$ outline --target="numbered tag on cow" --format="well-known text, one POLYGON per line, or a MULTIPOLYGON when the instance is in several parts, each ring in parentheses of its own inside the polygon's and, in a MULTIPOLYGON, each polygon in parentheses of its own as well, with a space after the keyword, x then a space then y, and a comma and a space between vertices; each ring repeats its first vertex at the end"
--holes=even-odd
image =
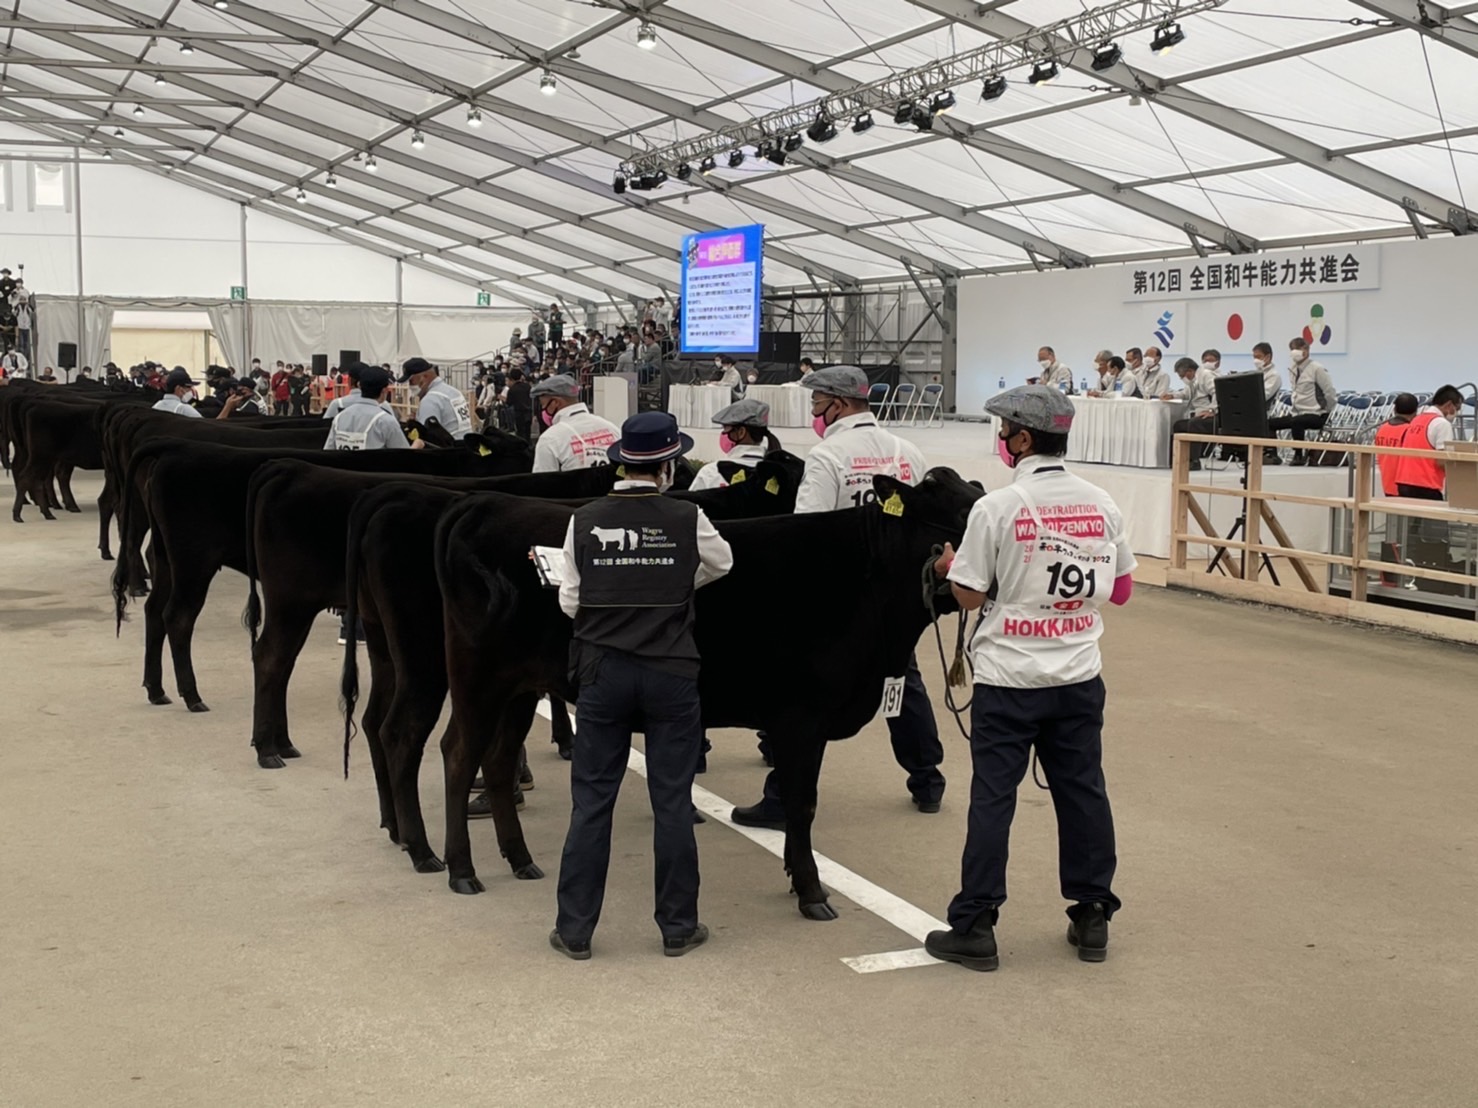
POLYGON ((885 678, 883 691, 882 710, 884 718, 891 719, 897 718, 901 715, 905 680, 903 676, 885 678))

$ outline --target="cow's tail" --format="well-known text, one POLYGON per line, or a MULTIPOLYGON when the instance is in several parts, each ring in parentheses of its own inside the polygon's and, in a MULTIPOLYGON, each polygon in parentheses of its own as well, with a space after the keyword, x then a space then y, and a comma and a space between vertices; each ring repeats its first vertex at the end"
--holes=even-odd
POLYGON ((249 479, 246 501, 245 518, 245 562, 249 591, 242 617, 242 625, 249 633, 254 650, 257 643, 262 617, 262 609, 258 587, 257 568, 255 545, 256 531, 256 502, 261 490, 267 482, 255 477, 249 479))
POLYGON ((154 453, 144 450, 136 450, 130 458, 119 487, 115 507, 119 533, 119 543, 112 581, 112 588, 115 606, 115 635, 121 635, 121 625, 125 617, 128 600, 128 590, 135 559, 142 560, 142 536, 145 529, 137 524, 146 516, 146 504, 143 494, 137 487, 140 469, 146 461, 153 461, 154 453))
POLYGON ((370 498, 361 498, 360 505, 351 511, 346 544, 345 579, 346 601, 344 624, 349 633, 345 634, 345 651, 342 669, 339 706, 344 718, 343 772, 346 780, 348 776, 350 750, 355 731, 354 714, 359 694, 357 652, 358 600, 358 584, 360 568, 360 552, 365 544, 365 532, 374 512, 363 509, 363 501, 370 498))

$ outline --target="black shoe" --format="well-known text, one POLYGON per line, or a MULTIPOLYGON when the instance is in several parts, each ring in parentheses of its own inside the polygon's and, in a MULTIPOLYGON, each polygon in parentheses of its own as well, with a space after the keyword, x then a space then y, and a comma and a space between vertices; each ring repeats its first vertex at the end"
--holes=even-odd
POLYGON ((700 754, 695 771, 695 774, 705 774, 707 771, 707 763, 706 754, 700 754))
POLYGON ((483 775, 480 771, 474 779, 469 791, 476 792, 480 792, 486 788, 483 775))
POLYGON ((706 823, 706 819, 700 811, 694 807, 692 813, 693 819, 692 821, 695 826, 706 823))
POLYGON ((1264 466, 1279 465, 1283 464, 1281 457, 1276 451, 1265 451, 1263 461, 1264 466))
POLYGON ((784 814, 768 807, 762 802, 748 807, 736 807, 732 810, 730 818, 734 823, 744 826, 765 828, 782 831, 786 829, 784 814))
POLYGON ((1297 455, 1288 463, 1293 466, 1307 466, 1308 462, 1305 456, 1301 455, 1297 455))
POLYGON ((675 938, 663 937, 663 955, 669 957, 679 957, 691 950, 704 944, 709 938, 709 929, 703 924, 699 923, 689 936, 675 938))
POLYGON ((1200 459, 1192 458, 1189 463, 1189 471, 1199 471, 1203 468, 1200 459))
POLYGON ((1079 903, 1068 910, 1070 924, 1067 933, 1068 942, 1077 948, 1079 959, 1086 962, 1103 962, 1106 958, 1108 939, 1108 919, 1102 902, 1079 903))
POLYGON ((913 804, 921 814, 932 814, 939 813, 941 809, 941 802, 938 800, 930 800, 914 795, 911 798, 913 804))
POLYGON ((992 925, 983 921, 977 923, 968 934, 960 934, 952 930, 931 931, 925 939, 925 950, 934 958, 959 964, 973 970, 984 972, 996 970, 1000 963, 992 925))
POLYGON ((483 791, 468 802, 467 815, 468 820, 487 819, 492 817, 492 807, 489 792, 483 791))
POLYGON ((589 960, 591 956, 591 946, 589 941, 579 942, 565 940, 556 929, 550 932, 549 939, 551 947, 573 960, 589 960))
POLYGON ((532 790, 534 787, 534 778, 530 769, 526 764, 520 770, 518 784, 521 790, 532 790))

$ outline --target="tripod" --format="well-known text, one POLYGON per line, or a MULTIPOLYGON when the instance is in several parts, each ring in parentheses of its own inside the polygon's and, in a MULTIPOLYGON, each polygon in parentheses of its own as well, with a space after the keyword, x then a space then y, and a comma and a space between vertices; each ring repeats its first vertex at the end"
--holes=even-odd
MULTIPOLYGON (((1242 497, 1239 501, 1240 506, 1239 515, 1224 538, 1229 541, 1236 541, 1240 535, 1245 539, 1248 500, 1242 497)), ((1281 584, 1267 552, 1257 552, 1262 566, 1276 587, 1281 584)), ((1225 575, 1226 571, 1220 564, 1229 551, 1230 547, 1219 547, 1207 568, 1208 574, 1220 569, 1225 575)), ((1245 581, 1246 575, 1248 550, 1243 549, 1240 553, 1241 576, 1245 581)), ((1246 491, 1248 487, 1247 467, 1244 460, 1240 482, 1242 490, 1246 491)))

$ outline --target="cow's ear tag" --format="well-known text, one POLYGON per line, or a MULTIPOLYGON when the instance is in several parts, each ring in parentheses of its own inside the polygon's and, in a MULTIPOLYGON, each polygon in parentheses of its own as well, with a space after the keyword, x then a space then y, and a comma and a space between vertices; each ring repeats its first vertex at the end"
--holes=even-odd
POLYGON ((741 469, 734 474, 729 483, 733 485, 747 481, 747 471, 741 469))
POLYGON ((901 497, 897 491, 894 491, 888 499, 882 502, 882 509, 885 514, 897 517, 901 517, 904 512, 904 504, 901 497))
POLYGON ((485 445, 479 444, 478 449, 479 455, 485 457, 491 455, 492 451, 485 445))
POLYGON ((766 483, 764 487, 766 493, 773 495, 778 495, 780 488, 778 478, 772 476, 766 483))
POLYGON ((409 434, 409 440, 413 442, 418 441, 420 437, 419 430, 413 428, 409 434))
POLYGON ((626 479, 626 473, 624 464, 617 467, 616 473, 617 479, 626 479))

